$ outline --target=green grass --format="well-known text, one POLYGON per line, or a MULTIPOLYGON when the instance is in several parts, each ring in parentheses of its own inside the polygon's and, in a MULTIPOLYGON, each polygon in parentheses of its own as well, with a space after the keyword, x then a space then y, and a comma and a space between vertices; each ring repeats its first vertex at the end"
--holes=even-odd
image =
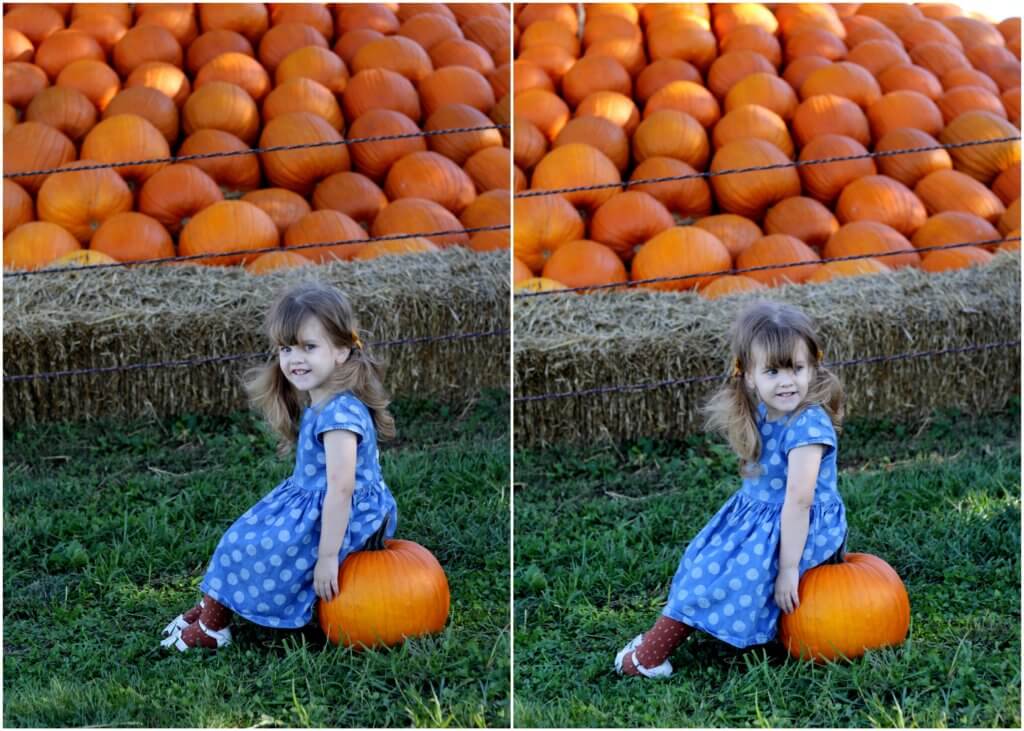
POLYGON ((738 485, 735 460, 724 446, 704 437, 673 443, 647 441, 614 448, 560 448, 517 452, 515 463, 515 726, 520 727, 770 726, 775 727, 961 726, 966 727, 1020 727, 1020 401, 1004 413, 978 418, 943 412, 917 427, 862 421, 848 424, 840 443, 840 490, 848 507, 850 551, 870 552, 886 559, 905 580, 911 603, 911 629, 905 645, 874 652, 852 662, 819 666, 789 659, 778 643, 740 650, 698 632, 671 657, 677 673, 666 682, 617 677, 611 668, 615 652, 657 618, 682 549, 738 485))
POLYGON ((448 625, 441 635, 408 641, 397 648, 357 653, 327 644, 317 625, 294 631, 272 631, 243 621, 235 622, 235 644, 218 653, 163 651, 159 646, 161 627, 198 600, 198 585, 213 548, 229 524, 292 470, 291 460, 275 457, 273 441, 254 414, 240 413, 215 418, 188 416, 160 422, 61 424, 7 430, 4 443, 4 726, 26 727, 79 726, 228 727, 258 725, 314 727, 503 726, 509 725, 509 468, 507 394, 490 392, 459 408, 428 402, 395 404, 399 441, 382 447, 383 473, 399 504, 399 535, 430 548, 447 572, 452 598, 448 625))

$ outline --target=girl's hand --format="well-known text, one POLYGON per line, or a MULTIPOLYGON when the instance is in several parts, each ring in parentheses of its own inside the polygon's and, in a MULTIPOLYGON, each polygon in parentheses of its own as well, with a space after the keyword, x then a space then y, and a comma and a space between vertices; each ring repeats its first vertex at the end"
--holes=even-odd
POLYGON ((321 600, 330 601, 339 593, 339 564, 337 556, 324 556, 318 558, 314 570, 313 582, 315 593, 321 600))
POLYGON ((774 599, 781 611, 788 614, 795 610, 799 605, 799 597, 798 593, 799 579, 799 570, 795 567, 791 569, 780 569, 774 586, 774 599))

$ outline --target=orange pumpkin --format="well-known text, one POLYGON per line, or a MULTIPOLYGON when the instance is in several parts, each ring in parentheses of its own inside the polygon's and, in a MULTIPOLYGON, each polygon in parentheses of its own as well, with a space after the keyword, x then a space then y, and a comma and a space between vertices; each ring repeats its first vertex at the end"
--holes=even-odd
POLYGON ((83 59, 93 59, 99 61, 105 61, 105 53, 97 41, 89 35, 79 30, 57 30, 45 39, 35 50, 34 63, 45 71, 51 81, 56 79, 60 72, 65 66, 73 61, 83 59))
POLYGON ((793 657, 823 661, 859 657, 865 650, 901 644, 906 637, 909 626, 910 608, 906 589, 896 572, 883 560, 869 554, 849 553, 841 563, 820 565, 804 573, 799 584, 800 605, 792 613, 779 615, 779 639, 793 657))
POLYGON ((879 39, 866 41, 851 49, 845 60, 863 67, 867 71, 876 78, 882 72, 891 66, 898 64, 909 64, 911 59, 900 43, 879 39))
POLYGON ((1008 205, 1020 197, 1021 184, 1020 186, 1021 165, 1017 165, 1008 168, 998 175, 992 183, 991 188, 1004 204, 1008 205))
POLYGON ((787 234, 802 241, 809 246, 818 247, 823 246, 831 235, 839 229, 839 223, 831 212, 817 200, 805 197, 792 197, 779 202, 767 211, 764 220, 764 229, 766 234, 787 234))
POLYGON ((705 25, 691 18, 674 17, 647 27, 647 42, 649 54, 652 61, 664 58, 678 58, 691 63, 703 73, 707 72, 716 55, 716 38, 705 25))
POLYGON ((574 205, 594 210, 620 190, 621 177, 616 167, 602 152, 588 145, 573 143, 553 149, 537 164, 532 177, 532 189, 537 190, 550 190, 607 183, 608 187, 560 194, 574 205))
POLYGON ((963 49, 960 41, 951 31, 938 21, 930 18, 923 18, 906 24, 900 29, 899 37, 908 50, 923 44, 931 42, 944 43, 963 49))
POLYGON ((368 238, 364 229, 353 219, 337 211, 326 209, 311 212, 289 226, 284 235, 283 241, 284 247, 291 247, 331 242, 346 242, 331 246, 321 246, 298 249, 299 253, 313 261, 322 263, 337 260, 347 260, 353 258, 363 246, 360 242, 368 238))
MULTIPOLYGON (((382 4, 358 4, 350 5, 340 4, 334 7, 335 24, 339 33, 349 32, 359 29, 372 29, 384 34, 394 34, 399 29, 399 18, 391 8, 382 4)), ((440 10, 427 8, 426 12, 441 12, 440 10)))
POLYGON ((1010 231, 1019 230, 1021 223, 1021 207, 1019 195, 1015 200, 1010 203, 999 220, 997 228, 1002 235, 1007 236, 1010 231))
POLYGON ((266 188, 249 192, 242 196, 241 200, 256 206, 269 216, 282 236, 291 225, 313 211, 304 198, 296 193, 282 188, 266 188))
POLYGON ((256 139, 260 130, 260 116, 256 105, 251 96, 242 88, 234 84, 221 81, 212 81, 195 90, 186 102, 182 110, 185 134, 189 135, 198 130, 207 129, 215 129, 230 133, 248 144, 252 144, 256 139))
POLYGON ((262 109, 263 119, 265 123, 283 114, 298 112, 308 112, 324 119, 331 127, 340 132, 344 130, 344 117, 334 95, 323 85, 312 79, 299 77, 291 79, 280 84, 265 97, 262 109))
POLYGON ((308 46, 318 46, 325 49, 329 46, 323 35, 313 27, 305 23, 295 22, 284 22, 272 27, 264 33, 259 41, 257 53, 259 60, 270 74, 274 74, 278 65, 291 53, 296 50, 308 46))
POLYGON ((792 35, 786 39, 783 49, 786 62, 790 63, 802 56, 822 57, 832 62, 837 62, 846 56, 848 50, 844 42, 836 34, 822 28, 808 28, 792 35))
POLYGON ((84 267, 116 264, 118 262, 114 258, 101 252, 89 249, 80 249, 63 255, 54 260, 47 268, 52 269, 70 267, 84 267))
POLYGON ((768 61, 774 70, 780 68, 782 61, 782 51, 778 40, 774 35, 763 28, 752 24, 745 24, 736 27, 720 41, 720 49, 723 55, 732 52, 742 50, 749 50, 758 53, 768 61))
POLYGON ((712 128, 721 118, 720 104, 706 88, 696 83, 687 81, 675 81, 666 85, 653 94, 644 107, 644 119, 661 110, 670 109, 691 115, 705 128, 712 128))
MULTIPOLYGON (((37 122, 27 121, 15 126, 4 135, 3 156, 3 169, 5 174, 54 169, 75 159, 75 149, 73 144, 64 134, 50 126, 37 122)), ((28 192, 35 194, 49 175, 20 176, 13 179, 28 192)), ((83 148, 83 158, 89 156, 83 148)))
POLYGON ((869 40, 884 40, 898 44, 902 43, 898 35, 876 19, 858 13, 851 16, 842 18, 842 23, 846 31, 845 43, 852 49, 869 40))
POLYGON ((138 66, 146 62, 157 61, 165 62, 178 67, 182 67, 183 59, 182 46, 170 31, 157 25, 137 25, 125 33, 113 48, 112 58, 114 66, 121 78, 125 78, 138 66))
POLYGON ((940 78, 950 71, 957 68, 970 68, 971 64, 961 50, 948 44, 933 41, 915 46, 910 52, 911 59, 914 64, 932 73, 936 78, 940 78))
POLYGON ((419 93, 425 114, 429 116, 442 106, 454 103, 463 103, 475 108, 485 114, 489 114, 495 105, 494 93, 490 84, 482 74, 466 66, 445 66, 429 73, 418 84, 419 93))
POLYGON ((513 155, 515 164, 527 170, 531 170, 543 157, 548 152, 548 140, 532 122, 525 118, 517 115, 514 122, 513 147, 513 155))
POLYGON ((322 4, 294 3, 296 4, 277 4, 271 5, 271 26, 277 26, 286 23, 300 23, 305 24, 314 29, 329 43, 334 37, 334 23, 330 10, 322 4))
POLYGON ((198 34, 194 8, 191 4, 154 4, 136 4, 136 11, 137 17, 136 26, 143 26, 152 25, 162 27, 169 31, 182 46, 186 47, 194 41, 198 34))
POLYGON ((859 220, 870 220, 887 224, 906 236, 911 236, 925 222, 927 215, 924 204, 908 187, 886 176, 875 175, 862 178, 847 185, 839 196, 835 210, 837 218, 843 223, 859 220))
POLYGON ((142 261, 175 256, 174 244, 166 229, 155 219, 141 213, 128 211, 116 214, 106 219, 95 232, 90 243, 90 250, 103 253, 118 261, 142 261))
MULTIPOLYGON (((274 185, 305 194, 312 190, 319 181, 333 174, 351 168, 347 145, 338 144, 329 146, 303 148, 292 150, 260 153, 260 159, 267 177, 274 185)), ((276 117, 264 126, 258 145, 262 148, 324 142, 341 142, 343 137, 322 118, 306 112, 295 112, 276 117)))
POLYGON ((507 188, 511 172, 511 156, 508 148, 491 146, 480 150, 473 155, 465 162, 463 169, 473 183, 477 194, 496 189, 507 188))
POLYGON ((14 229, 23 224, 34 220, 35 216, 33 201, 31 197, 22 187, 12 180, 4 179, 3 194, 3 232, 4 236, 14 229))
POLYGON ((792 127, 798 146, 803 147, 816 137, 826 134, 838 134, 850 137, 865 146, 870 144, 869 124, 866 115, 857 104, 843 97, 830 94, 820 94, 806 99, 797 107, 792 119, 792 127))
MULTIPOLYGON (((261 174, 259 158, 256 154, 238 154, 238 155, 218 157, 203 157, 186 160, 189 164, 194 165, 209 175, 220 187, 225 194, 256 189, 261 185, 261 174)), ((235 136, 222 130, 204 129, 194 133, 184 140, 178 151, 178 157, 221 152, 244 152, 252 149, 235 136)))
POLYGON ((380 530, 362 550, 349 554, 339 570, 338 582, 341 590, 332 601, 318 603, 318 618, 322 629, 332 643, 356 648, 398 644, 409 637, 440 632, 444 627, 448 614, 450 601, 448 584, 442 567, 428 550, 412 541, 384 539, 380 530))
POLYGON ((831 62, 826 58, 816 55, 806 55, 787 62, 782 78, 786 81, 793 90, 797 90, 810 75, 815 71, 821 68, 827 67, 831 62))
POLYGON ((421 82, 434 71, 433 63, 425 50, 412 40, 399 36, 388 36, 378 40, 372 41, 361 47, 352 60, 352 70, 357 73, 363 70, 374 68, 395 71, 415 83, 421 82))
POLYGON ((823 255, 826 259, 865 255, 876 257, 889 267, 894 269, 904 266, 919 266, 920 256, 907 238, 891 227, 874 221, 856 221, 844 225, 828 239, 823 250, 823 255))
MULTIPOLYGON (((165 159, 170 157, 170 148, 164 135, 146 119, 134 114, 120 114, 99 122, 86 136, 81 149, 81 157, 107 163, 165 159)), ((120 166, 113 168, 125 179, 140 185, 168 163, 164 162, 154 162, 143 165, 120 166)))
POLYGON ((229 200, 215 203, 196 214, 183 228, 179 240, 179 252, 183 257, 204 254, 216 254, 220 256, 203 257, 193 262, 208 265, 225 266, 252 261, 264 249, 276 248, 279 244, 279 236, 276 226, 270 217, 256 206, 242 201, 229 200), (259 253, 232 253, 251 251, 259 253))
POLYGON ((743 274, 770 286, 776 286, 787 283, 801 283, 814 274, 820 266, 820 258, 811 248, 797 238, 784 234, 771 234, 758 239, 736 257, 736 267, 743 274), (767 269, 755 269, 763 266, 772 266, 767 269), (794 264, 794 266, 777 266, 784 264, 794 264), (741 271, 754 268, 754 271, 741 271))
POLYGON ((412 17, 402 23, 396 34, 411 39, 429 52, 432 46, 448 38, 464 38, 463 31, 451 18, 433 13, 424 13, 412 17))
MULTIPOLYGON (((985 184, 989 184, 1002 172, 1012 167, 1019 167, 1021 158, 1019 139, 995 144, 986 144, 963 147, 949 148, 955 169, 985 184)), ((1019 137, 1020 132, 1009 122, 987 111, 967 111, 951 121, 939 135, 939 140, 945 144, 955 144, 963 142, 1019 137)))
POLYGON ((574 108, 588 95, 597 91, 612 91, 628 95, 632 94, 632 81, 626 69, 616 60, 607 56, 591 55, 578 60, 566 73, 562 79, 562 96, 574 108))
MULTIPOLYGON (((83 58, 72 62, 62 70, 57 78, 56 85, 69 87, 81 91, 95 106, 101 113, 121 89, 121 82, 116 72, 104 63, 90 58, 83 58)), ((7 66, 5 62, 5 72, 7 66)))
POLYGON ((278 85, 295 78, 307 78, 321 83, 333 93, 340 95, 345 91, 349 77, 344 61, 336 54, 328 49, 317 46, 308 46, 295 50, 282 60, 275 72, 275 81, 278 85))
POLYGON ((564 197, 551 195, 515 199, 514 206, 513 246, 516 257, 522 261, 534 272, 540 272, 544 263, 551 253, 566 242, 584 237, 584 223, 579 213, 564 197))
MULTIPOLYGON (((497 129, 482 129, 475 132, 467 132, 448 134, 436 134, 426 138, 430 150, 448 158, 458 165, 462 165, 473 155, 487 147, 502 147, 502 137, 497 129)), ((424 131, 433 131, 492 126, 490 119, 480 111, 467 105, 455 103, 441 107, 428 117, 424 125, 424 131)), ((413 125, 412 131, 417 131, 413 125)))
POLYGON ((160 170, 146 181, 139 192, 138 211, 156 220, 173 235, 177 235, 190 218, 203 209, 223 199, 223 195, 215 180, 197 166, 186 163, 170 165, 160 170))
POLYGON ((940 97, 943 90, 938 77, 930 71, 914 64, 893 64, 878 75, 878 80, 883 94, 901 90, 916 91, 934 101, 940 97))
POLYGON ((567 144, 580 143, 589 145, 603 152, 622 173, 628 167, 630 159, 630 143, 622 129, 607 119, 593 116, 585 116, 571 119, 554 140, 553 148, 567 144))
MULTIPOLYGON (((619 93, 610 91, 598 91, 587 96, 576 108, 573 116, 582 116, 591 115, 606 118, 620 126, 628 136, 633 135, 640 121, 640 115, 635 103, 629 97, 619 93)), ((517 96, 517 113, 520 99, 517 96)))
POLYGON ((677 159, 697 169, 704 170, 710 153, 708 138, 705 130, 696 119, 688 114, 675 110, 666 109, 647 116, 637 129, 632 139, 632 149, 634 160, 639 164, 652 157, 668 157, 677 159))
POLYGON ((733 214, 726 213, 701 218, 694 223, 694 225, 716 236, 726 247, 733 258, 763 236, 762 231, 756 223, 747 218, 733 214))
POLYGON ((974 214, 994 224, 1006 209, 994 193, 976 180, 956 170, 940 170, 931 173, 919 181, 913 191, 924 204, 930 215, 944 211, 962 211, 974 214))
MULTIPOLYGON (((698 83, 702 80, 700 74, 692 64, 677 58, 663 58, 646 65, 637 77, 634 94, 636 99, 642 104, 646 104, 650 97, 663 87, 674 81, 689 81, 698 83)), ((515 72, 519 73, 518 65, 515 72)))
POLYGON ((868 108, 867 113, 873 139, 879 140, 888 132, 901 128, 912 128, 921 130, 930 135, 938 135, 944 125, 942 112, 934 102, 918 92, 902 90, 885 94, 868 108))
MULTIPOLYGON (((411 136, 399 139, 357 143, 349 145, 355 167, 360 172, 378 182, 383 181, 394 162, 413 152, 427 151, 427 144, 422 136, 415 137, 411 136)), ((358 139, 381 136, 408 135, 418 132, 419 129, 408 116, 396 111, 381 108, 368 110, 354 122, 348 134, 353 139, 358 139)))
POLYGON ((18 124, 18 112, 13 106, 5 102, 3 106, 4 107, 3 130, 4 134, 11 130, 14 126, 18 124))
POLYGON ((659 282, 647 282, 643 286, 663 290, 684 290, 704 287, 721 275, 713 274, 697 277, 691 275, 730 270, 732 262, 728 250, 715 236, 700 228, 692 226, 683 227, 675 226, 664 231, 650 239, 637 251, 632 264, 632 278, 636 281, 663 278, 673 278, 659 282))
POLYGON ((176 144, 179 133, 179 116, 178 109, 171 98, 159 91, 142 86, 122 90, 111 101, 102 114, 104 120, 119 114, 133 114, 147 120, 162 134, 169 145, 176 144))
MULTIPOLYGON (((624 261, 632 260, 636 248, 654 236, 675 225, 671 213, 659 200, 647 193, 636 189, 616 194, 597 209, 590 222, 590 235, 592 240, 604 245, 614 252, 624 261)), ((551 274, 554 279, 568 283, 565 279, 551 274)))
POLYGON ((776 68, 771 62, 759 53, 752 50, 741 49, 725 52, 712 63, 709 70, 707 82, 707 87, 718 100, 723 100, 734 85, 751 74, 758 73, 777 74, 776 68))
POLYGON ((191 85, 189 80, 182 70, 163 62, 147 62, 136 67, 125 81, 125 88, 144 87, 152 88, 165 94, 172 99, 179 108, 184 105, 191 93, 191 85))
POLYGON ((357 52, 365 45, 373 41, 383 38, 384 34, 370 28, 358 28, 340 34, 332 49, 346 64, 349 68, 357 52))
POLYGON ((5 270, 36 270, 44 267, 63 255, 80 249, 78 241, 69 233, 55 223, 37 221, 22 224, 5 236, 3 243, 3 264, 5 270))
POLYGON ((219 55, 205 64, 195 76, 194 86, 197 90, 213 82, 223 82, 235 85, 247 92, 254 102, 259 104, 270 91, 272 86, 270 77, 265 68, 254 58, 244 53, 236 52, 227 52, 219 55))
POLYGON ((23 33, 12 27, 3 26, 3 51, 4 55, 3 60, 5 64, 9 62, 31 62, 34 55, 34 45, 23 33))
MULTIPOLYGON (((125 181, 111 168, 58 172, 48 177, 39 190, 37 198, 37 207, 39 219, 57 224, 70 233, 82 244, 87 244, 102 223, 115 214, 131 210, 133 206, 132 193, 125 181)), ((97 164, 91 160, 82 160, 66 164, 61 168, 72 168, 97 164)))
POLYGON ((522 283, 532 278, 533 274, 527 266, 520 260, 516 257, 513 257, 513 286, 517 288, 522 283))
POLYGON ((23 108, 43 89, 49 85, 49 81, 45 72, 36 65, 25 62, 10 62, 4 64, 4 101, 17 108, 23 108))
POLYGON ((416 198, 433 200, 457 215, 475 198, 476 189, 468 174, 447 158, 432 151, 410 153, 392 164, 385 181, 384 190, 390 201, 402 198, 416 198))
MULTIPOLYGON (((912 238, 913 245, 919 249, 950 244, 992 241, 1000 238, 1000 234, 996 227, 975 215, 958 211, 946 211, 931 216, 912 238)), ((994 243, 982 247, 993 252, 996 247, 994 243)))
POLYGON ((994 94, 999 94, 999 87, 987 74, 972 68, 957 68, 946 73, 940 80, 944 90, 948 90, 960 86, 973 86, 980 87, 994 94))
POLYGON ((565 243, 552 253, 544 265, 542 272, 543 277, 561 282, 569 288, 596 286, 626 282, 628 278, 621 258, 610 248, 594 241, 586 240, 573 240, 565 243))
POLYGON ((462 66, 472 69, 485 76, 495 69, 495 62, 487 50, 471 40, 453 37, 443 40, 432 47, 428 53, 432 64, 435 69, 451 66, 462 66))
POLYGON ((386 109, 399 112, 418 123, 422 115, 420 100, 415 88, 409 80, 397 73, 386 69, 367 69, 352 76, 347 85, 342 100, 346 119, 352 123, 371 109, 386 109))
POLYGON ((186 51, 186 67, 193 76, 207 63, 223 53, 240 53, 255 58, 255 53, 251 43, 242 35, 235 31, 221 28, 206 31, 195 39, 188 47, 186 51))
POLYGON ((24 120, 48 125, 62 132, 73 142, 80 142, 97 122, 97 112, 95 106, 81 92, 69 87, 52 86, 41 90, 32 100, 25 111, 24 120))
POLYGON ((755 279, 741 275, 725 275, 717 278, 709 284, 699 290, 699 294, 708 299, 716 299, 720 297, 766 289, 765 285, 755 279))
POLYGON ((313 193, 312 200, 314 208, 336 210, 365 225, 369 226, 388 202, 384 192, 371 180, 365 176, 354 172, 340 172, 326 178, 318 184, 313 193))
POLYGON ((798 105, 797 95, 792 86, 784 79, 770 73, 754 73, 737 82, 726 95, 724 105, 727 113, 741 106, 749 104, 758 105, 774 112, 788 122, 792 117, 798 105))
POLYGON ((4 26, 17 30, 27 37, 30 42, 37 46, 50 35, 64 27, 64 18, 54 8, 43 5, 27 5, 12 8, 3 17, 4 26))
POLYGON ((883 273, 892 270, 879 260, 874 258, 865 258, 844 261, 826 262, 812 275, 804 281, 808 284, 828 282, 838 278, 851 277, 883 273))
POLYGON ((210 4, 201 3, 197 6, 200 24, 204 30, 224 29, 235 31, 246 37, 252 43, 256 43, 267 32, 269 25, 269 15, 266 5, 262 3, 244 3, 210 4))
POLYGON ((985 264, 991 261, 993 254, 979 247, 963 247, 956 249, 949 249, 926 252, 922 258, 921 269, 930 272, 941 272, 985 264))
POLYGON ((712 135, 712 143, 716 149, 732 141, 745 138, 755 138, 762 139, 776 146, 787 158, 792 158, 794 151, 793 143, 785 122, 779 115, 763 107, 752 105, 744 105, 728 113, 715 125, 712 135))
POLYGON ((373 259, 383 256, 413 254, 439 251, 438 247, 432 243, 429 239, 421 237, 414 237, 399 240, 381 241, 370 242, 361 247, 352 259, 357 260, 366 260, 373 259))
POLYGON ((826 94, 834 95, 851 100, 863 110, 867 110, 870 106, 881 98, 881 90, 872 73, 859 64, 846 62, 838 62, 812 72, 799 88, 801 98, 805 100, 812 96, 826 94))
POLYGON ((683 218, 705 216, 710 213, 712 206, 711 189, 705 177, 701 177, 693 167, 673 158, 657 156, 648 158, 635 168, 631 176, 630 181, 651 180, 672 177, 693 176, 685 179, 648 183, 630 184, 628 189, 632 191, 644 192, 652 196, 671 212, 677 214, 683 218))
POLYGON ((945 91, 937 101, 938 106, 947 125, 967 111, 984 111, 1004 119, 1006 118, 1006 112, 1002 102, 998 95, 978 86, 958 86, 945 91))
POLYGON ((938 148, 921 152, 878 156, 876 160, 881 173, 898 181, 908 187, 913 188, 923 177, 937 170, 952 169, 953 164, 947 150, 939 148, 939 141, 921 130, 908 128, 889 129, 878 141, 875 148, 875 152, 882 152, 929 147, 938 148))
POLYGON ((431 200, 411 198, 404 198, 390 203, 379 213, 371 228, 371 234, 375 238, 397 235, 406 237, 410 234, 419 234, 429 239, 440 248, 458 245, 468 245, 469 237, 460 221, 448 210, 431 200))
POLYGON ((263 275, 284 269, 312 266, 313 262, 308 258, 295 251, 273 251, 261 255, 245 265, 246 271, 254 275, 263 275))
POLYGON ((554 20, 539 20, 532 23, 524 29, 521 35, 519 45, 521 50, 539 46, 556 46, 562 48, 575 58, 580 55, 581 45, 577 34, 564 25, 554 20))
MULTIPOLYGON (((759 220, 767 208, 786 198, 801 195, 800 177, 793 167, 780 167, 756 172, 721 174, 711 177, 711 184, 720 207, 725 211, 759 220)), ((723 171, 787 163, 788 159, 777 147, 763 140, 748 138, 730 142, 719 149, 712 158, 711 171, 717 174, 723 171)))

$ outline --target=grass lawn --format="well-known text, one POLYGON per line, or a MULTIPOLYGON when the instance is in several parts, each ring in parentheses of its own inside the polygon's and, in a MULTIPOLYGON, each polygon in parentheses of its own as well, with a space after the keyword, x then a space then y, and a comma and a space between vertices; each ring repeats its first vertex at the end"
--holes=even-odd
POLYGON ((215 545, 229 524, 292 470, 291 460, 276 458, 273 440, 254 414, 240 413, 215 418, 187 416, 158 423, 61 424, 6 430, 4 442, 4 723, 5 727, 99 726, 187 727, 284 726, 316 727, 503 726, 509 725, 509 470, 507 393, 486 392, 468 406, 399 402, 394 409, 400 439, 382 446, 382 471, 399 504, 399 535, 430 548, 447 572, 452 600, 448 626, 441 635, 409 641, 394 649, 357 653, 327 644, 317 624, 293 631, 273 631, 240 620, 234 624, 235 644, 219 653, 165 651, 159 647, 161 627, 198 600, 198 585, 215 545))
POLYGON ((840 442, 840 489, 848 508, 850 550, 876 554, 890 563, 905 581, 912 605, 909 640, 901 647, 872 652, 850 663, 819 666, 789 659, 778 643, 740 650, 698 632, 671 657, 677 672, 670 680, 620 679, 611 668, 615 652, 658 617, 682 549, 739 485, 735 459, 725 446, 702 436, 675 443, 644 442, 613 448, 518 450, 515 461, 515 723, 517 727, 723 727, 842 727, 907 726, 1020 727, 1020 413, 1018 400, 1006 412, 979 418, 945 412, 916 427, 864 421, 848 423, 840 442))

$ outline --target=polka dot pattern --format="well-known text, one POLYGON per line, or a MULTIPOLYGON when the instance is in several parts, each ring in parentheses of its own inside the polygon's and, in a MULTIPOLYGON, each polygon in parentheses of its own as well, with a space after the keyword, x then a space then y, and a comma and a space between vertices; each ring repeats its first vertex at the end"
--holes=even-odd
POLYGON ((393 536, 397 523, 397 505, 382 477, 372 417, 364 405, 348 392, 337 395, 318 409, 307 408, 301 417, 295 468, 292 475, 250 508, 226 531, 214 553, 201 586, 203 591, 247 620, 267 627, 298 628, 310 622, 316 597, 311 583, 320 539, 320 516, 326 492, 326 460, 322 434, 340 428, 357 434, 356 482, 349 521, 339 555, 339 563, 352 551, 361 549, 388 516, 387 536, 393 536))
POLYGON ((790 450, 808 444, 826 445, 810 511, 809 529, 799 568, 800 574, 830 558, 842 546, 847 530, 844 504, 837 490, 836 475, 837 436, 827 414, 819 406, 809 407, 796 416, 768 421, 763 404, 759 407, 758 428, 763 440, 759 474, 743 480, 743 486, 728 499, 684 551, 671 585, 663 615, 696 627, 738 648, 771 641, 777 634, 779 610, 774 601, 774 584, 778 571, 778 554, 781 535, 781 512, 785 499, 788 470, 787 457, 790 450))

